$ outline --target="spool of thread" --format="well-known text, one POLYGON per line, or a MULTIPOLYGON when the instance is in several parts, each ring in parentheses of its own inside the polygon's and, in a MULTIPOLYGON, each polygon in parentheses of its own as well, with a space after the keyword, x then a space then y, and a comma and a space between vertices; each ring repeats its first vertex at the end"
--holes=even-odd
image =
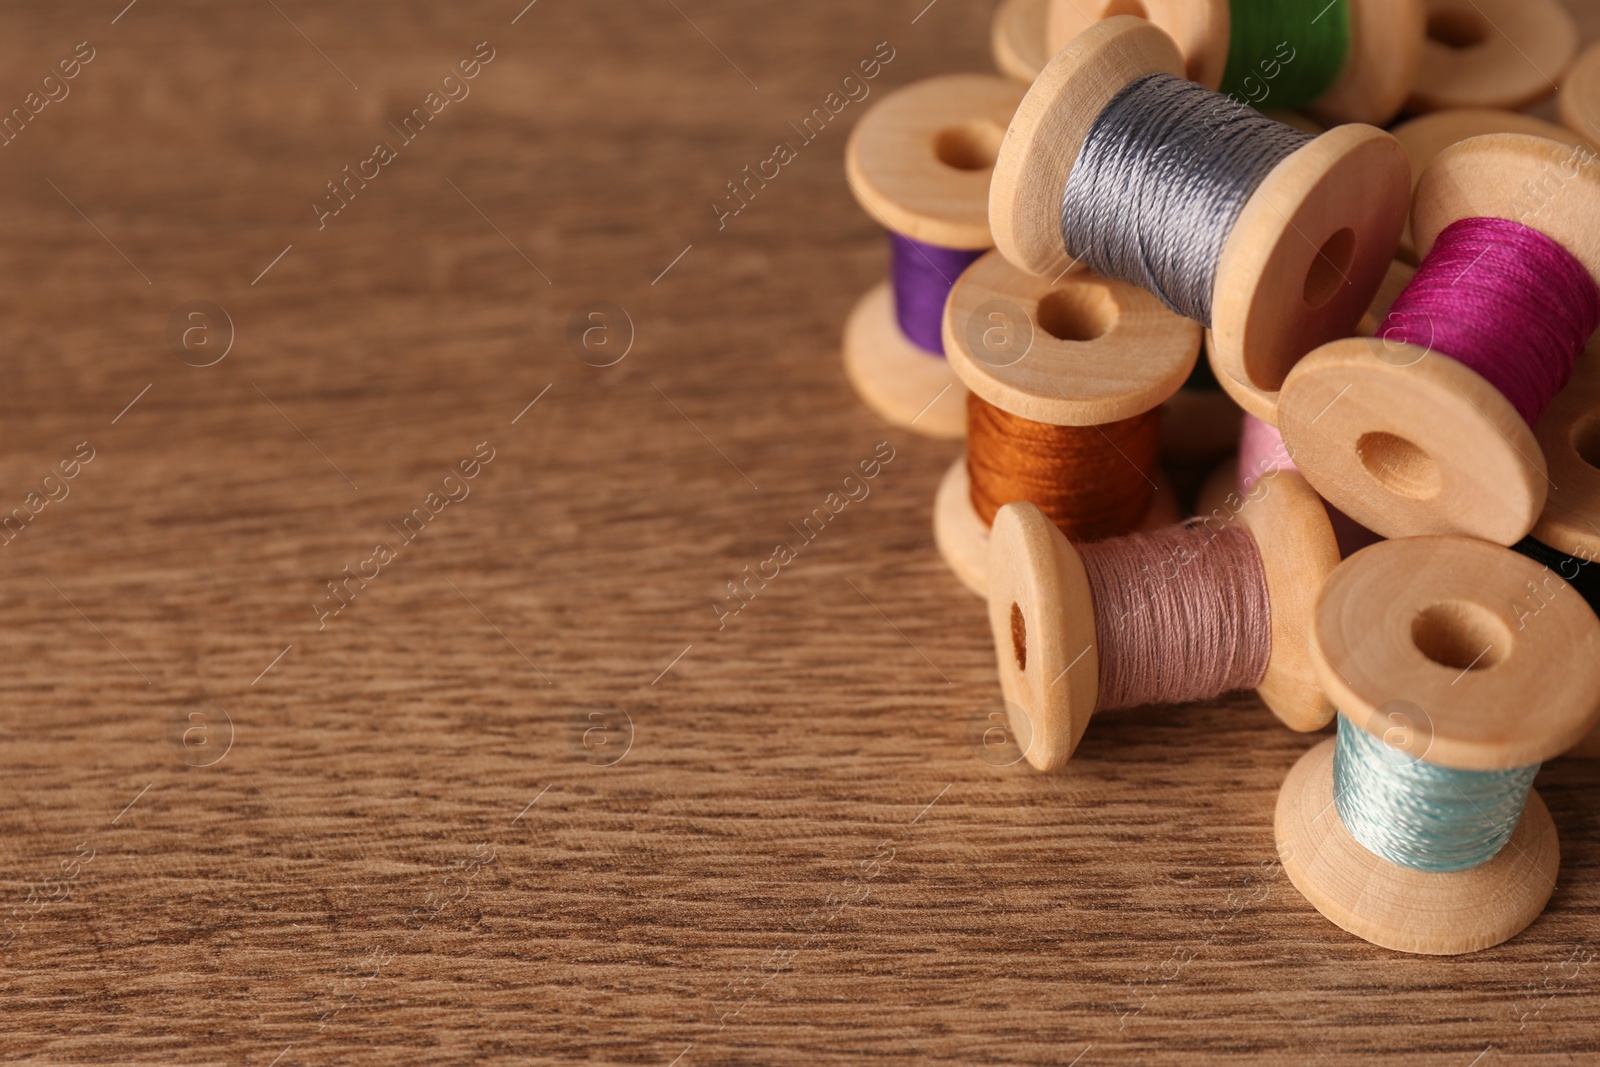
POLYGON ((1281 787, 1274 824, 1280 859, 1293 884, 1333 923, 1382 947, 1413 953, 1452 955, 1503 943, 1538 916, 1555 885, 1560 850, 1550 813, 1530 786, 1540 763, 1565 751, 1600 720, 1600 623, 1570 589, 1558 588, 1530 623, 1519 628, 1515 608, 1542 571, 1538 565, 1501 547, 1463 538, 1425 537, 1376 543, 1339 565, 1322 590, 1309 631, 1317 677, 1340 712, 1338 734, 1301 756, 1281 787))
POLYGON ((1560 0, 1427 0, 1427 28, 1413 89, 1405 105, 1408 112, 1426 112, 1464 108, 1522 109, 1553 93, 1578 50, 1577 25, 1560 0))
POLYGON ((1158 471, 1157 411, 1153 409, 1112 423, 1087 426, 1051 425, 1014 415, 970 394, 966 466, 972 504, 983 524, 990 526, 999 507, 1016 500, 1032 501, 1063 533, 1081 540, 1095 540, 1136 528, 1149 510, 1155 489, 1151 477, 1158 471))
POLYGON ((1102 275, 1137 284, 1156 294, 1167 306, 1212 328, 1212 363, 1217 374, 1275 391, 1296 359, 1321 343, 1353 332, 1385 277, 1404 220, 1409 177, 1400 145, 1379 129, 1351 123, 1313 138, 1182 79, 1183 63, 1171 39, 1145 20, 1119 15, 1093 24, 1053 57, 1020 105, 1001 148, 990 190, 990 218, 998 250, 1022 269, 1051 278, 1080 260, 1102 275))
POLYGON ((853 131, 846 148, 846 178, 863 209, 889 231, 890 278, 860 298, 847 320, 842 344, 846 372, 864 402, 887 422, 929 436, 955 440, 965 432, 965 395, 943 356, 940 334, 943 306, 951 285, 966 267, 993 244, 987 218, 987 190, 998 144, 1024 90, 1016 82, 988 75, 964 74, 931 78, 891 92, 868 107, 853 131))
POLYGON ((1314 4, 1293 0, 1133 0, 1053 0, 1049 18, 1049 42, 1057 50, 1091 25, 1113 14, 1140 14, 1174 38, 1184 58, 1186 78, 1254 106, 1287 109, 1307 108, 1326 123, 1365 122, 1382 125, 1400 111, 1416 76, 1423 43, 1425 20, 1423 0, 1339 0, 1314 4))
MULTIPOLYGON (((1530 535, 1512 547, 1546 567, 1575 590, 1596 614, 1600 616, 1600 361, 1591 342, 1590 350, 1580 361, 1572 379, 1535 428, 1535 435, 1549 468, 1550 488, 1543 512, 1530 535)), ((1600 727, 1568 754, 1581 757, 1600 757, 1600 727)))
POLYGON ((943 358, 942 327, 944 306, 953 283, 967 267, 983 254, 983 250, 950 249, 915 240, 897 233, 890 233, 890 274, 896 320, 904 337, 931 355, 943 358))
POLYGON ((1600 214, 1600 176, 1573 165, 1573 149, 1538 137, 1500 133, 1466 140, 1442 151, 1418 184, 1414 224, 1423 262, 1373 339, 1354 338, 1326 345, 1297 364, 1280 395, 1279 424, 1302 470, 1326 500, 1386 538, 1454 532, 1509 546, 1530 532, 1546 501, 1546 462, 1532 429, 1559 391, 1600 318, 1600 234, 1591 221, 1600 214), (1541 206, 1529 205, 1527 190, 1554 187, 1541 206))
MULTIPOLYGON (((1516 133, 1542 137, 1576 147, 1588 144, 1585 137, 1562 127, 1527 114, 1495 108, 1464 108, 1438 111, 1416 117, 1394 127, 1391 132, 1404 148, 1411 165, 1413 192, 1417 182, 1439 153, 1449 146, 1472 137, 1498 133, 1516 133)), ((1409 218, 1402 234, 1397 258, 1414 266, 1419 260, 1409 218)))
POLYGON ((1092 545, 1074 545, 1031 503, 1008 504, 996 516, 990 547, 989 619, 1013 732, 1032 766, 1048 772, 1068 762, 1094 712, 1154 703, 1180 703, 1213 698, 1234 689, 1252 687, 1287 726, 1302 731, 1324 727, 1334 713, 1319 690, 1303 638, 1318 591, 1338 562, 1337 545, 1320 501, 1299 476, 1285 471, 1231 515, 1205 518, 1154 533, 1136 534, 1092 545))
POLYGON ((1026 84, 1031 83, 1048 60, 1051 53, 1047 41, 1050 0, 1000 0, 991 24, 990 47, 996 67, 1002 74, 1026 84))
POLYGON ((1197 362, 1199 327, 1167 311, 1147 292, 1079 270, 1051 280, 1020 272, 994 252, 969 267, 954 287, 945 308, 944 342, 952 368, 970 392, 967 453, 955 461, 940 484, 934 507, 934 533, 941 553, 960 581, 981 597, 986 588, 990 522, 999 506, 1020 499, 1036 503, 1074 537, 1097 539, 1175 520, 1178 510, 1169 490, 1159 488, 1157 406, 1180 387, 1197 362))

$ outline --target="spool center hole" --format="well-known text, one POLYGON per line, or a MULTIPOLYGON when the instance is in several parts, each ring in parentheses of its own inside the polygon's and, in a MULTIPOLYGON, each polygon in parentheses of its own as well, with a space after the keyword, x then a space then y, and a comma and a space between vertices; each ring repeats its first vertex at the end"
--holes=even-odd
POLYGON ((1049 291, 1038 302, 1036 316, 1038 324, 1044 331, 1057 340, 1075 342, 1093 341, 1105 335, 1115 326, 1118 316, 1116 304, 1110 292, 1105 286, 1091 283, 1066 286, 1049 291))
POLYGON ((1453 50, 1463 50, 1483 44, 1488 39, 1489 29, 1482 16, 1473 10, 1454 8, 1437 10, 1429 14, 1426 30, 1428 39, 1453 50))
POLYGON ((1448 668, 1461 671, 1479 671, 1491 668, 1503 660, 1510 651, 1512 635, 1506 624, 1489 609, 1479 604, 1463 601, 1447 601, 1424 608, 1412 621, 1412 639, 1419 651, 1430 660, 1448 668))
POLYGON ((1600 414, 1592 414, 1577 421, 1572 427, 1571 442, 1579 457, 1592 468, 1600 469, 1600 414))
POLYGON ((1018 671, 1026 671, 1026 629, 1025 618, 1018 604, 1013 602, 1010 613, 1010 625, 1013 651, 1018 671))
POLYGON ((982 121, 971 121, 940 129, 934 140, 934 152, 939 161, 954 169, 964 171, 976 171, 992 169, 996 162, 1005 131, 997 123, 982 121))
POLYGON ((1376 431, 1363 434, 1356 442, 1357 453, 1365 469, 1387 489, 1399 495, 1418 500, 1425 500, 1437 495, 1443 483, 1438 464, 1426 451, 1407 439, 1387 432, 1376 431))
POLYGON ((1347 273, 1353 263, 1355 248, 1355 235, 1353 229, 1346 227, 1335 232, 1320 247, 1308 270, 1304 285, 1303 298, 1309 308, 1316 309, 1326 304, 1346 281, 1347 273))

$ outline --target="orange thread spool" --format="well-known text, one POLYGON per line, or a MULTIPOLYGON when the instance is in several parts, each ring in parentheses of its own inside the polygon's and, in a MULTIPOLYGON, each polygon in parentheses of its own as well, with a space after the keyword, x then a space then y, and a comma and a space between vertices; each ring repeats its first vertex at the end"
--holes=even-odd
POLYGON ((969 393, 967 464, 972 505, 985 525, 991 525, 1000 506, 1019 501, 1034 503, 1070 540, 1095 540, 1128 532, 1138 526, 1150 508, 1155 488, 1153 478, 1159 460, 1158 409, 1102 425, 1076 426, 1046 424, 1022 418, 969 393))

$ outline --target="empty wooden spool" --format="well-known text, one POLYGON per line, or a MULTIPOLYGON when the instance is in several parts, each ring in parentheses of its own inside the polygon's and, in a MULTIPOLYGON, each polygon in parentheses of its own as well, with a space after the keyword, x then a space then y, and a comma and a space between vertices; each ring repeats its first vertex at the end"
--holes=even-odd
POLYGON ((1461 108, 1521 109, 1553 93, 1577 51, 1578 37, 1575 21, 1559 0, 1426 0, 1426 34, 1412 92, 1406 103, 1406 111, 1421 112, 1461 108))
MULTIPOLYGON (((1600 363, 1592 343, 1590 352, 1578 363, 1572 382, 1559 394, 1534 431, 1547 463, 1550 485, 1544 509, 1530 536, 1572 558, 1576 566, 1600 569, 1600 363)), ((1568 752, 1575 757, 1600 758, 1600 727, 1568 752)), ((1564 571, 1557 576, 1570 582, 1576 575, 1564 571)))
POLYGON ((1001 73, 1024 83, 1031 83, 1048 60, 1052 51, 1047 41, 1047 27, 1051 0, 1001 0, 996 9, 991 25, 990 49, 997 68, 1001 73))

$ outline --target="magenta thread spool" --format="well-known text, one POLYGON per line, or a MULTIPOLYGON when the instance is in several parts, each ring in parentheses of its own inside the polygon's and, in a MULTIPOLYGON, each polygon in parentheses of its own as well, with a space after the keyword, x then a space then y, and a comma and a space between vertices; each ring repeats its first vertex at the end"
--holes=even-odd
POLYGON ((1470 138, 1441 152, 1418 182, 1412 223, 1422 263, 1373 338, 1352 338, 1323 346, 1299 362, 1283 384, 1278 424, 1303 474, 1332 505, 1386 538, 1453 533, 1510 546, 1529 533, 1546 505, 1549 467, 1533 428, 1566 381, 1600 317, 1600 183, 1595 150, 1515 133, 1470 138))
POLYGON ((959 440, 966 432, 966 392, 944 358, 941 336, 943 309, 951 286, 966 267, 993 246, 988 220, 988 182, 1001 139, 1027 86, 992 75, 962 74, 930 78, 896 90, 869 106, 853 131, 846 149, 846 179, 862 208, 890 233, 890 276, 859 299, 846 322, 842 353, 847 374, 861 399, 887 422, 932 437, 959 440))

